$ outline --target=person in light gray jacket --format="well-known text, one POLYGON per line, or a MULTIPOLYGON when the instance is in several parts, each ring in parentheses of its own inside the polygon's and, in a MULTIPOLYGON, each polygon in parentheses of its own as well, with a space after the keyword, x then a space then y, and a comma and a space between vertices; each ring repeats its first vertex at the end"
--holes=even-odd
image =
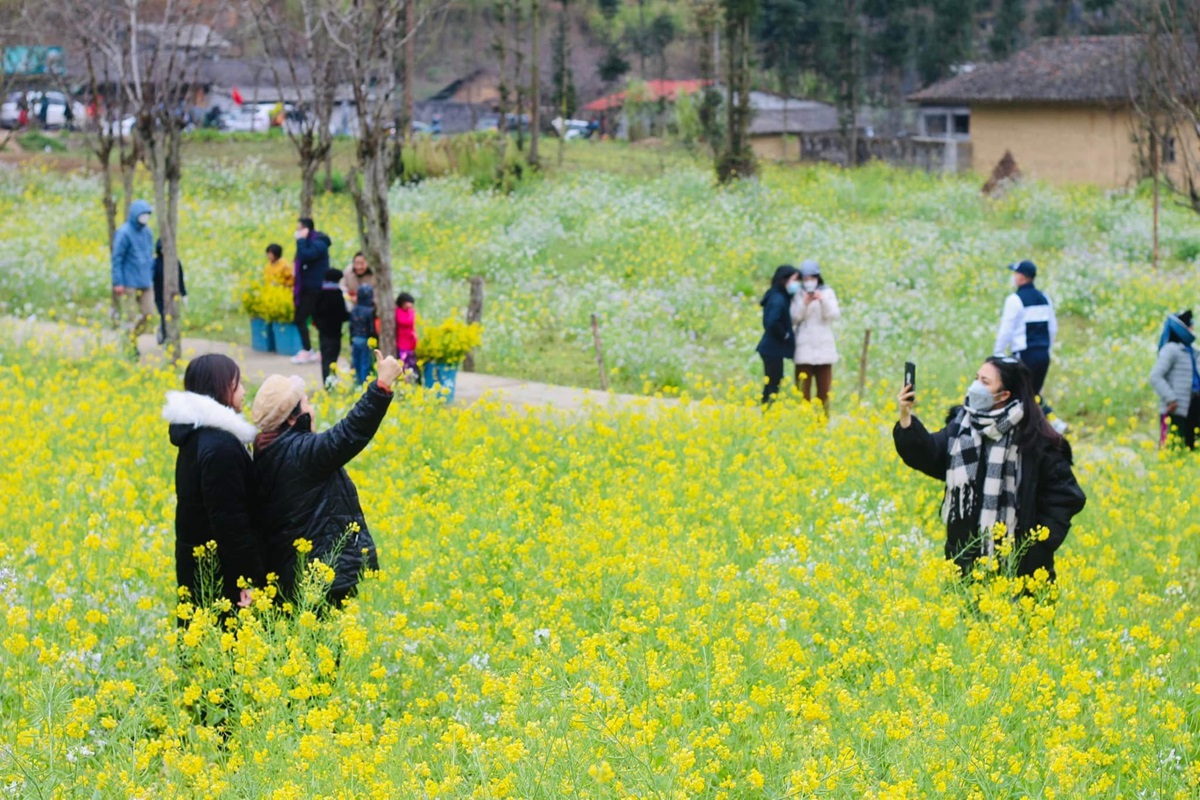
POLYGON ((1165 444, 1168 428, 1173 428, 1189 451, 1195 448, 1196 429, 1200 423, 1200 402, 1196 402, 1196 396, 1200 391, 1200 373, 1197 368, 1193 345, 1195 338, 1192 326, 1192 312, 1188 310, 1167 317, 1160 340, 1157 360, 1150 374, 1150 382, 1160 399, 1159 408, 1161 424, 1160 444, 1165 444))

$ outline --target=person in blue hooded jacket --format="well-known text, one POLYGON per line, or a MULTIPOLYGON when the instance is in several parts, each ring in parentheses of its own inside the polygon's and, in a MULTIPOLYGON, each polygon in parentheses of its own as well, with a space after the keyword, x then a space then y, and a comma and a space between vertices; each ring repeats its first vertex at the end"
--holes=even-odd
POLYGON ((136 359, 137 349, 137 338, 147 327, 151 315, 155 309, 153 287, 153 268, 155 257, 155 240, 149 225, 152 208, 146 201, 138 199, 130 205, 128 220, 115 233, 112 249, 112 288, 114 325, 124 319, 131 353, 136 359))

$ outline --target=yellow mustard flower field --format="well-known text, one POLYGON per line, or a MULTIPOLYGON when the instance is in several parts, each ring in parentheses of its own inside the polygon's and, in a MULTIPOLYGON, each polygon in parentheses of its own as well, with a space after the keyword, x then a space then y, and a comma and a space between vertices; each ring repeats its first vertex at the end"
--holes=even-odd
MULTIPOLYGON (((178 374, 131 367, 103 350, 68 359, 51 339, 22 344, 0 339, 0 797, 432 798, 1193 797, 1200 789, 1200 661, 1196 601, 1200 529, 1193 504, 1199 473, 1194 460, 1153 449, 1136 420, 1112 420, 1103 435, 1076 443, 1076 472, 1090 499, 1058 557, 1058 585, 1017 586, 1005 555, 961 581, 941 553, 940 485, 903 468, 891 447, 894 384, 874 387, 873 403, 841 408, 828 425, 804 405, 785 404, 764 415, 753 401, 716 399, 563 415, 478 405, 456 410, 418 392, 397 399, 374 443, 351 466, 383 564, 344 612, 280 614, 263 604, 239 612, 224 629, 213 624, 220 610, 177 602, 173 567, 173 452, 159 411, 178 374)), ((329 426, 356 398, 340 393, 317 400, 317 429, 329 426)), ((926 391, 920 411, 936 419, 949 401, 926 391)))

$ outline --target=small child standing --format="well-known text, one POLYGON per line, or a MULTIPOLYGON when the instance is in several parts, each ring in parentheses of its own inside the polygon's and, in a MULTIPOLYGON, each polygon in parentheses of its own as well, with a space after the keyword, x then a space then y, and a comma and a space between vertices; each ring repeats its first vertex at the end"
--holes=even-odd
POLYGON ((417 340, 415 329, 415 298, 407 292, 401 292, 396 299, 396 309, 395 314, 396 326, 397 358, 407 371, 415 375, 417 370, 417 360, 416 356, 417 340))
POLYGON ((373 355, 369 343, 369 338, 375 335, 374 289, 367 285, 361 285, 357 293, 356 304, 350 314, 350 332, 352 348, 352 360, 356 378, 356 384, 360 385, 366 382, 373 364, 373 355))
POLYGON ((323 385, 328 388, 332 368, 337 362, 341 351, 343 327, 350 317, 345 305, 339 282, 342 278, 342 272, 331 267, 326 273, 312 316, 313 322, 318 331, 323 385))

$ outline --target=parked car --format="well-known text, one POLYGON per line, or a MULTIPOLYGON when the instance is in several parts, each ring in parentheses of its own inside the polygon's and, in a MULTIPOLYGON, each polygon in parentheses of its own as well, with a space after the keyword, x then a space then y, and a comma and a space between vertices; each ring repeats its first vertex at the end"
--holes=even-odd
MULTIPOLYGON (((506 124, 505 129, 509 132, 514 132, 519 129, 528 132, 530 128, 530 117, 526 114, 518 115, 510 112, 506 117, 506 124)), ((490 113, 479 117, 475 129, 479 131, 490 131, 499 129, 500 114, 490 113)))
POLYGON ((224 113, 222 117, 222 129, 231 132, 267 132, 271 127, 271 115, 269 107, 246 105, 224 113))
POLYGON ((18 127, 20 119, 21 103, 23 98, 26 106, 28 124, 36 124, 44 95, 48 103, 45 126, 50 129, 73 128, 84 123, 86 111, 82 103, 71 100, 61 92, 53 91, 31 91, 29 92, 11 92, 0 108, 0 127, 11 129, 18 127))
POLYGON ((568 140, 589 138, 593 131, 594 125, 587 120, 569 119, 564 122, 561 117, 556 117, 550 123, 552 130, 557 134, 568 140))
POLYGON ((130 116, 120 119, 105 120, 102 124, 104 134, 110 136, 119 136, 125 138, 130 138, 137 119, 133 116, 130 116))

